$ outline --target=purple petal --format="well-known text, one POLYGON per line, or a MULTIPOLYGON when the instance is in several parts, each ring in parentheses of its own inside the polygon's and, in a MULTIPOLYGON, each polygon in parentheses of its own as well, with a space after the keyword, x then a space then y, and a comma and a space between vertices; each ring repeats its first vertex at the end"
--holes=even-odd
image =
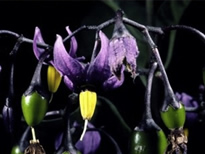
MULTIPOLYGON (((101 137, 99 132, 97 131, 87 131, 85 134, 85 135, 82 141, 78 141, 75 145, 78 150, 79 150, 84 154, 92 154, 96 153, 96 149, 97 150, 99 146, 101 141, 101 137)), ((88 123, 88 128, 94 128, 94 126, 90 123, 88 123)))
POLYGON ((123 84, 124 80, 124 72, 123 74, 124 70, 124 66, 121 70, 121 76, 120 80, 115 76, 114 75, 109 78, 108 77, 108 81, 107 79, 103 84, 103 86, 105 90, 109 90, 114 89, 119 87, 123 84))
POLYGON ((61 144, 62 144, 63 135, 62 131, 61 133, 58 133, 56 137, 54 145, 55 145, 55 150, 58 150, 59 149, 61 144))
POLYGON ((67 76, 68 79, 65 79, 67 80, 69 79, 73 84, 77 84, 78 82, 82 81, 82 76, 84 72, 83 67, 79 61, 71 57, 67 52, 65 48, 63 43, 62 38, 61 36, 57 35, 57 39, 54 45, 54 65, 57 70, 62 74, 60 75, 67 76))
POLYGON ((74 91, 74 89, 75 89, 72 81, 66 76, 64 76, 64 82, 67 87, 72 91, 74 91))
POLYGON ((35 27, 35 31, 33 41, 33 48, 34 54, 38 60, 39 60, 39 59, 41 55, 45 50, 45 49, 37 47, 37 43, 45 43, 42 37, 40 29, 37 27, 35 27))
MULTIPOLYGON (((76 53, 77 49, 78 45, 77 47, 77 42, 74 36, 71 38, 70 48, 69 55, 74 58, 76 57, 76 53)), ((69 35, 73 34, 72 33, 69 28, 69 26, 67 26, 66 29, 69 35)))
MULTIPOLYGON (((185 93, 181 93, 181 94, 179 93, 177 93, 175 94, 178 100, 182 102, 185 106, 186 107, 191 107, 195 108, 199 106, 198 102, 191 97, 191 96, 185 93)), ((187 125, 191 125, 195 122, 197 121, 198 117, 198 113, 192 112, 186 112, 186 121, 187 125)))
POLYGON ((123 39, 124 38, 114 38, 110 41, 109 46, 109 64, 111 68, 111 70, 116 76, 120 78, 120 74, 122 67, 126 54, 126 50, 124 46, 123 39))
POLYGON ((90 63, 90 65, 88 69, 88 74, 87 72, 88 77, 87 77, 89 82, 92 82, 97 80, 98 84, 100 81, 101 83, 105 81, 110 75, 111 74, 109 65, 108 64, 108 43, 109 41, 105 34, 101 31, 100 30, 99 34, 101 41, 101 48, 98 54, 94 60, 90 63))
POLYGON ((138 48, 137 43, 134 37, 130 36, 128 37, 124 37, 123 41, 124 43, 125 48, 126 46, 126 62, 128 66, 128 71, 131 72, 133 78, 137 77, 136 76, 136 66, 137 68, 136 60, 137 56, 138 58, 139 52, 138 48))

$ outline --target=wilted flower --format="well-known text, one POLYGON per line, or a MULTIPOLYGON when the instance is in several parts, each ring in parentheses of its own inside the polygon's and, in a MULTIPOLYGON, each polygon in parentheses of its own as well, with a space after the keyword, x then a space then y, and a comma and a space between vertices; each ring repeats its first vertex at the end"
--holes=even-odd
MULTIPOLYGON (((186 93, 182 92, 181 94, 177 92, 176 94, 175 94, 178 100, 182 102, 185 106, 185 108, 190 108, 197 109, 195 108, 199 107, 199 105, 197 101, 192 97, 186 93)), ((194 112, 186 112, 186 124, 190 125, 191 124, 192 124, 197 121, 198 117, 198 113, 193 111, 194 112)))
POLYGON ((24 154, 46 154, 44 148, 43 147, 39 142, 39 140, 36 140, 35 143, 32 139, 30 142, 30 145, 25 149, 24 154))
POLYGON ((76 52, 73 47, 73 49, 68 52, 73 54, 68 54, 64 46, 62 38, 60 35, 57 35, 57 39, 54 45, 54 65, 55 67, 60 73, 64 78, 64 81, 68 88, 73 91, 80 90, 82 89, 82 86, 88 85, 95 86, 95 88, 100 87, 104 88, 105 89, 111 89, 119 87, 123 82, 124 81, 124 77, 123 75, 121 80, 118 80, 115 76, 111 74, 109 65, 108 64, 108 58, 109 54, 108 47, 108 39, 102 31, 100 31, 99 34, 101 41, 101 48, 97 56, 91 62, 87 64, 83 64, 79 59, 73 56, 76 52))
POLYGON ((127 71, 131 73, 132 74, 132 78, 135 78, 136 76, 136 71, 137 65, 136 60, 139 54, 139 52, 136 40, 128 31, 122 21, 121 17, 121 13, 120 11, 117 15, 117 17, 114 29, 113 35, 109 43, 109 51, 110 55, 109 58, 109 62, 111 69, 112 73, 114 73, 120 80, 121 78, 122 73, 121 73, 124 66, 125 65, 127 69, 127 71))

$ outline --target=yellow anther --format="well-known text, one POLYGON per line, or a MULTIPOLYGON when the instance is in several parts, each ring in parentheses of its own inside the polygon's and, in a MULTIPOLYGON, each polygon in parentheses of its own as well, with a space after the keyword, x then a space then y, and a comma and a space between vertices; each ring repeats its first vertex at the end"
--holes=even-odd
POLYGON ((92 115, 93 116, 95 109, 97 100, 97 96, 96 93, 88 90, 84 90, 86 91, 82 91, 80 94, 79 98, 80 100, 79 99, 80 103, 80 108, 81 114, 84 120, 85 119, 89 119, 87 120, 91 119, 92 115))
POLYGON ((80 138, 80 140, 83 140, 83 138, 85 134, 87 128, 88 120, 90 120, 92 117, 94 113, 97 101, 97 97, 96 93, 88 90, 84 90, 86 91, 82 91, 79 96, 80 106, 80 108, 81 114, 84 120, 84 128, 82 134, 80 138))
POLYGON ((60 84, 62 78, 58 71, 52 66, 50 65, 49 64, 47 72, 47 76, 48 88, 50 92, 55 93, 57 91, 60 84))

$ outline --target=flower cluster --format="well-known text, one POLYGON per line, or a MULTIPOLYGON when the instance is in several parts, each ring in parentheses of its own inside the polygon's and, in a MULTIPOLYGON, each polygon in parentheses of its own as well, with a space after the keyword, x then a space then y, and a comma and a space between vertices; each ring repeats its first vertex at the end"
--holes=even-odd
MULTIPOLYGON (((124 150, 130 154, 139 153, 139 154, 150 153, 164 154, 187 153, 188 136, 185 130, 195 123, 199 121, 200 117, 204 110, 202 103, 204 99, 202 96, 198 101, 185 93, 174 93, 168 78, 157 47, 150 34, 152 32, 159 35, 163 34, 172 30, 184 29, 195 33, 204 39, 205 35, 192 27, 178 25, 164 28, 144 26, 134 21, 124 17, 122 10, 118 10, 115 17, 97 26, 83 26, 72 32, 69 26, 66 26, 67 36, 64 40, 60 34, 55 34, 55 40, 52 45, 48 45, 44 39, 41 31, 39 27, 35 27, 33 39, 28 39, 8 31, 2 31, 2 33, 17 36, 17 41, 11 53, 11 67, 9 93, 2 111, 2 117, 5 126, 10 134, 14 134, 16 127, 16 122, 23 121, 27 127, 20 139, 11 150, 11 154, 42 154, 46 153, 43 143, 38 131, 49 121, 54 122, 60 119, 62 128, 58 130, 52 139, 53 147, 53 151, 58 154, 78 154, 76 153, 89 154, 96 153, 100 150, 104 137, 111 143, 112 143, 116 153, 122 153, 119 144, 112 135, 109 134, 109 129, 100 127, 97 118, 97 114, 107 114, 99 107, 109 106, 105 109, 113 111, 113 117, 117 117, 118 121, 122 127, 122 132, 124 132, 128 149, 124 150), (103 92, 110 92, 123 86, 126 77, 126 73, 129 74, 134 86, 138 76, 145 76, 146 81, 144 85, 145 89, 144 110, 141 120, 133 130, 129 127, 120 115, 114 103, 110 103, 108 99, 99 95, 103 92), (14 102, 15 100, 15 91, 13 86, 14 76, 15 57, 22 42, 32 43, 33 52, 38 62, 29 86, 24 92, 21 97, 21 114, 19 119, 15 117, 16 113, 14 102), (83 30, 95 31, 96 35, 91 57, 89 61, 83 56, 78 56, 79 43, 75 36, 83 30), (151 50, 151 55, 148 66, 141 69, 138 66, 138 58, 141 52, 135 37, 128 28, 126 24, 130 25, 141 32, 146 40, 151 50), (163 125, 158 122, 153 115, 151 101, 152 91, 152 85, 154 78, 160 78, 164 87, 164 97, 161 105, 158 111, 160 120, 163 125), (67 101, 62 109, 54 110, 49 110, 59 89, 63 83, 69 92, 67 101), (112 36, 109 39, 103 29, 110 25, 114 25, 112 36), (46 78, 42 77, 43 67, 47 68, 46 78), (70 45, 65 44, 69 40, 70 45), (165 133, 164 129, 168 130, 165 133)), ((202 92, 205 87, 201 86, 202 92)), ((0 71, 4 68, 0 67, 0 71)))

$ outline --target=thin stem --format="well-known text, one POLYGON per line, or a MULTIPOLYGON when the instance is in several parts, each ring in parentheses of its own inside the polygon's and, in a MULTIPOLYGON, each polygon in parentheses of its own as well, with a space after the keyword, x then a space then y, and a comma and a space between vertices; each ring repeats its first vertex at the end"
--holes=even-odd
POLYGON ((71 32, 73 33, 67 36, 67 37, 63 39, 63 42, 66 42, 68 40, 77 33, 87 28, 84 24, 83 26, 79 27, 78 29, 73 32, 71 32))
MULTIPOLYGON (((32 45, 33 41, 33 40, 22 36, 20 37, 20 35, 14 32, 7 30, 0 30, 0 35, 10 35, 16 38, 20 38, 23 43, 24 42, 31 43, 32 45)), ((43 43, 38 43, 36 44, 40 47, 47 48, 51 48, 51 46, 47 44, 43 43)))
POLYGON ((23 152, 24 150, 24 148, 25 150, 28 145, 28 141, 27 143, 28 139, 28 134, 30 129, 30 125, 29 127, 28 125, 26 129, 21 137, 21 138, 19 142, 19 146, 21 151, 23 152))
POLYGON ((125 18, 123 18, 123 21, 128 24, 135 27, 142 32, 146 39, 148 43, 151 48, 159 66, 159 68, 162 74, 164 84, 166 89, 167 89, 169 99, 168 97, 168 100, 170 100, 165 102, 169 103, 165 105, 173 104, 171 105, 175 108, 179 108, 180 106, 176 99, 173 91, 168 79, 165 69, 163 64, 157 47, 151 37, 149 33, 149 31, 151 31, 156 32, 160 34, 164 34, 164 32, 161 28, 153 27, 147 27, 143 25, 129 19, 125 18))
POLYGON ((7 30, 0 30, 0 35, 3 34, 5 34, 13 36, 17 38, 20 36, 20 35, 14 32, 7 30))
POLYGON ((32 138, 34 142, 37 141, 36 138, 35 130, 32 126, 31 128, 32 138))
POLYGON ((168 32, 172 30, 186 30, 192 32, 194 34, 196 34, 205 44, 205 34, 200 31, 197 29, 190 26, 182 25, 173 25, 169 26, 161 28, 163 32, 168 32))
POLYGON ((124 17, 122 18, 123 22, 125 22, 127 24, 137 28, 137 29, 141 31, 147 28, 145 26, 134 21, 124 17))
POLYGON ((11 60, 11 65, 10 78, 9 93, 9 98, 13 99, 12 98, 14 97, 14 71, 15 61, 15 57, 17 53, 18 49, 19 49, 22 42, 22 36, 20 36, 17 41, 12 50, 10 53, 11 57, 12 55, 11 60))
POLYGON ((179 108, 180 106, 177 100, 176 99, 175 95, 168 79, 168 77, 166 73, 165 69, 160 56, 158 49, 150 36, 147 29, 145 29, 144 28, 143 33, 147 39, 148 43, 150 46, 153 52, 159 66, 160 71, 161 71, 164 84, 167 91, 168 95, 169 98, 166 98, 170 100, 166 102, 170 104, 168 104, 166 105, 173 104, 171 105, 175 108, 179 108))
POLYGON ((157 63, 155 61, 152 65, 152 66, 149 73, 147 84, 145 96, 145 119, 152 119, 151 108, 151 94, 152 84, 154 73, 157 67, 157 63))
POLYGON ((66 113, 68 114, 67 117, 68 115, 67 122, 67 126, 65 134, 64 146, 65 150, 69 151, 70 153, 75 154, 77 153, 74 147, 72 142, 72 138, 70 124, 70 113, 66 113))
POLYGON ((99 43, 99 31, 96 31, 95 42, 92 54, 91 59, 91 61, 93 61, 97 54, 96 51, 97 53, 97 47, 99 43))
POLYGON ((67 37, 63 39, 63 42, 66 42, 68 40, 77 33, 81 31, 86 29, 91 30, 97 30, 98 31, 110 25, 115 22, 115 18, 111 18, 113 19, 108 20, 105 22, 104 22, 101 24, 97 26, 93 25, 87 25, 89 26, 84 25, 79 28, 73 32, 72 33, 72 34, 67 36, 67 37))
POLYGON ((41 74, 40 76, 42 67, 44 61, 48 56, 49 51, 45 52, 44 52, 40 58, 40 60, 39 60, 35 70, 34 75, 32 79, 31 84, 40 85, 41 85, 41 74))

